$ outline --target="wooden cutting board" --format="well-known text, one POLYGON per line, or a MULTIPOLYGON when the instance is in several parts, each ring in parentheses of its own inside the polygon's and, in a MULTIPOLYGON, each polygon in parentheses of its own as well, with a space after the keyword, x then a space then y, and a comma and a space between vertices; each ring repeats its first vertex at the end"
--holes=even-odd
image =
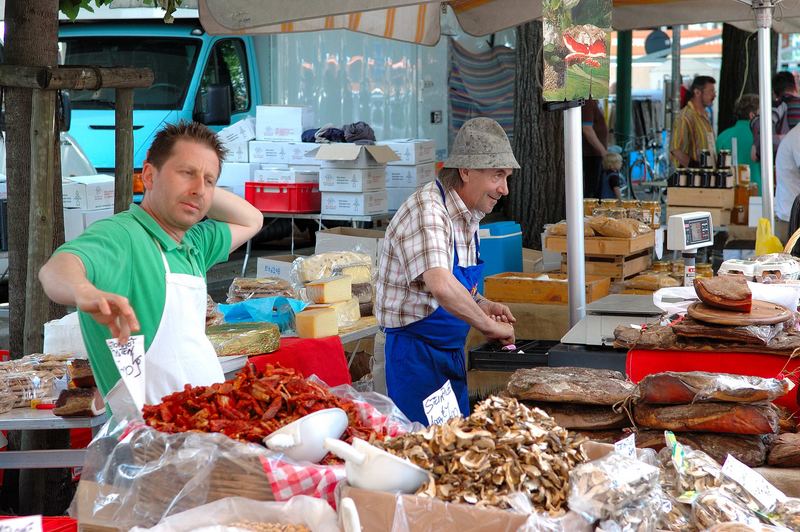
POLYGON ((750 313, 731 311, 711 307, 701 302, 690 305, 687 311, 688 315, 696 320, 711 324, 735 326, 762 325, 770 325, 779 323, 789 320, 793 314, 783 306, 759 300, 753 300, 750 313))

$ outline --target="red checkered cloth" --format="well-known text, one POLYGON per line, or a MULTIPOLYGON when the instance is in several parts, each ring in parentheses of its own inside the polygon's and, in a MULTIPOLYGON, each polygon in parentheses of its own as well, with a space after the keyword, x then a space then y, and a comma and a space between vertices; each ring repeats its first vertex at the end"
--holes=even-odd
MULTIPOLYGON (((285 501, 296 495, 306 495, 326 500, 335 510, 334 492, 337 485, 346 478, 344 466, 340 465, 298 464, 267 456, 261 456, 261 462, 272 489, 275 500, 280 501, 285 501)), ((384 428, 389 436, 394 437, 406 431, 402 424, 383 414, 367 402, 353 400, 363 421, 375 430, 379 431, 384 428)))

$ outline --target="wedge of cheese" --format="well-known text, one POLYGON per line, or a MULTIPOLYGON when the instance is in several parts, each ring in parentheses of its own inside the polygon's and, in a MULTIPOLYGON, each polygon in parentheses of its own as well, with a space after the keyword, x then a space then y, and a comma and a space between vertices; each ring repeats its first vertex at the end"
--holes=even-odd
POLYGON ((346 276, 339 276, 310 282, 305 285, 306 293, 307 297, 314 303, 332 303, 344 301, 349 301, 352 297, 352 287, 351 278, 346 276))
POLYGON ((335 310, 331 308, 316 308, 309 310, 305 310, 299 313, 295 317, 295 326, 297 333, 300 338, 320 338, 337 335, 338 334, 337 315, 335 310))
POLYGON ((353 285, 367 283, 372 283, 372 270, 370 266, 366 265, 358 265, 354 266, 341 267, 340 271, 341 274, 351 277, 353 285))
POLYGON ((329 308, 333 309, 337 315, 337 323, 339 328, 348 327, 354 325, 361 317, 359 299, 353 298, 349 300, 341 302, 326 304, 320 304, 310 305, 305 309, 329 308))

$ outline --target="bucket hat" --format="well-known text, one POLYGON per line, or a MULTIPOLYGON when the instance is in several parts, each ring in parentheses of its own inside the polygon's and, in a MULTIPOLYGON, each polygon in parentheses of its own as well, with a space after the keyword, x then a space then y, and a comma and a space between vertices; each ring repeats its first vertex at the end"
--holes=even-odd
POLYGON ((508 137, 500 124, 492 119, 484 117, 477 117, 469 120, 462 125, 456 137, 448 158, 443 165, 444 168, 465 168, 469 169, 504 168, 519 169, 520 167, 514 156, 508 137))

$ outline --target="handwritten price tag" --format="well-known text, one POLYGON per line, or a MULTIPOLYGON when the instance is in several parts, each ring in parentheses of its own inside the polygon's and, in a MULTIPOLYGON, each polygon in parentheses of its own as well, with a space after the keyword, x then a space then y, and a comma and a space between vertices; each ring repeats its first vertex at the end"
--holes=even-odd
POLYGON ((762 476, 729 454, 721 470, 724 475, 737 483, 759 502, 765 510, 771 510, 777 502, 785 500, 785 495, 771 484, 762 476))
POLYGON ((145 402, 146 387, 145 382, 145 366, 144 335, 131 336, 126 344, 119 344, 117 339, 106 339, 107 344, 124 383, 136 406, 141 410, 145 402))
POLYGON ((452 388, 451 383, 448 379, 441 388, 423 400, 423 408, 428 421, 429 425, 441 424, 452 418, 462 416, 457 399, 452 388))
POLYGON ((43 528, 42 519, 42 515, 36 515, 34 516, 30 516, 8 519, 0 521, 0 532, 42 532, 43 528))
POLYGON ((614 444, 615 452, 631 458, 636 459, 635 434, 631 434, 631 435, 619 441, 614 444))

